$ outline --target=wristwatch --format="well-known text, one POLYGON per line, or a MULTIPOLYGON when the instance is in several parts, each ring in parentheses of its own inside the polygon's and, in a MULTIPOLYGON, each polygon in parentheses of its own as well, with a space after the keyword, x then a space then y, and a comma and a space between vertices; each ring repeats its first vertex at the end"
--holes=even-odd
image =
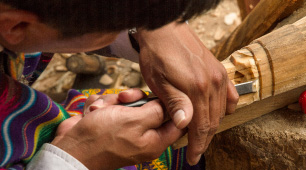
POLYGON ((135 27, 133 28, 132 28, 128 30, 128 34, 133 34, 137 33, 137 28, 135 27))
POLYGON ((133 48, 139 53, 140 52, 140 48, 138 43, 134 37, 132 35, 137 33, 137 31, 136 27, 129 29, 128 32, 130 41, 133 48))

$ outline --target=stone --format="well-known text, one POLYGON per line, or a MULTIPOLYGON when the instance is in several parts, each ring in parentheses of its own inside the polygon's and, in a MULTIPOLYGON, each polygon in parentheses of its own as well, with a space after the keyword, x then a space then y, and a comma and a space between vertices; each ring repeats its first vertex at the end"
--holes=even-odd
POLYGON ((214 138, 205 154, 206 158, 207 170, 226 170, 249 169, 274 169, 278 170, 285 169, 291 170, 300 169, 305 169, 306 165, 306 115, 301 112, 290 110, 286 108, 283 108, 251 121, 218 134, 214 138))
POLYGON ((122 83, 127 86, 130 87, 135 87, 139 85, 141 81, 141 77, 140 73, 136 72, 132 72, 128 74, 124 77, 124 78, 122 83))
POLYGON ((215 33, 214 38, 217 42, 218 41, 222 39, 226 33, 222 28, 218 27, 215 33))
POLYGON ((141 72, 139 64, 135 63, 132 63, 131 66, 132 69, 138 72, 141 72))
POLYGON ((68 71, 67 67, 66 67, 63 65, 57 65, 56 67, 55 65, 55 70, 60 72, 64 72, 68 71))
POLYGON ((236 19, 237 21, 238 15, 235 13, 234 12, 227 14, 224 18, 224 23, 227 25, 233 25, 235 21, 236 19))
POLYGON ((107 74, 105 74, 100 78, 99 83, 100 83, 104 85, 110 85, 115 81, 107 74))

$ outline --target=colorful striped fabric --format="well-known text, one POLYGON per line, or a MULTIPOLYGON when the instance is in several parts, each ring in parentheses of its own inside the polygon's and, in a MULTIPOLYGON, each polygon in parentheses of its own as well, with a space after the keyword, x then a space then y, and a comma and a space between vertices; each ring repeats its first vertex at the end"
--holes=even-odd
MULTIPOLYGON (((107 94, 120 92, 122 90, 103 90, 99 89, 83 90, 70 90, 66 101, 60 105, 52 101, 49 97, 42 93, 34 90, 28 86, 22 84, 16 80, 20 77, 20 63, 26 63, 27 69, 25 78, 30 79, 34 70, 27 67, 32 65, 19 59, 18 62, 14 61, 10 61, 11 65, 15 65, 9 68, 19 68, 16 70, 9 73, 15 73, 13 77, 3 73, 0 73, 0 122, 1 126, 0 149, 0 169, 24 169, 26 165, 37 151, 41 147, 43 143, 50 142, 54 137, 57 127, 61 122, 70 117, 75 115, 82 114, 82 112, 86 98, 90 95, 95 94, 99 94, 103 95, 107 94)), ((199 166, 190 167, 184 158, 186 149, 173 150, 169 147, 158 159, 138 165, 121 168, 126 170, 151 169, 149 170, 178 169, 203 169, 199 166)), ((24 57, 24 55, 18 55, 22 58, 29 58, 34 61, 32 57, 24 57)), ((33 61, 34 65, 40 65, 33 61)), ((12 59, 16 59, 18 57, 11 57, 12 59)))
POLYGON ((49 142, 53 139, 56 129, 60 122, 70 117, 62 107, 55 103, 48 97, 42 93, 36 91, 31 88, 16 81, 4 74, 0 74, 0 112, 1 110, 0 119, 1 128, 0 149, 0 167, 20 169, 20 166, 25 165, 33 156, 36 151, 41 147, 43 143, 49 142))

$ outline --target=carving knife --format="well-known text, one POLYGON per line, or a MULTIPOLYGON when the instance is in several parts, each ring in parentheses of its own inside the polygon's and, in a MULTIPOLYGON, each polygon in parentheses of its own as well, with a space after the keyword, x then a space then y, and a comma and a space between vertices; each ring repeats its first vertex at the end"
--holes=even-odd
MULTIPOLYGON (((257 92, 257 86, 256 84, 257 80, 253 81, 251 81, 243 83, 237 84, 236 83, 235 87, 239 95, 240 96, 246 94, 253 93, 257 92)), ((151 97, 149 98, 141 99, 135 102, 121 104, 121 105, 129 107, 139 107, 150 101, 158 99, 158 97, 151 97)))

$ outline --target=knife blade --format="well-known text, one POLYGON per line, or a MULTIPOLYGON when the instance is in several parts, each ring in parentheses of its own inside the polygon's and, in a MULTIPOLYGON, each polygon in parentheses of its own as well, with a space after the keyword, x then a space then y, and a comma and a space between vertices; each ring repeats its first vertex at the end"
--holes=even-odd
MULTIPOLYGON (((253 93, 257 92, 256 86, 256 79, 255 81, 251 81, 234 85, 239 95, 240 96, 246 94, 253 93)), ((130 107, 139 107, 150 101, 158 99, 158 97, 154 96, 156 97, 153 97, 141 99, 135 102, 121 104, 119 105, 130 107)))

